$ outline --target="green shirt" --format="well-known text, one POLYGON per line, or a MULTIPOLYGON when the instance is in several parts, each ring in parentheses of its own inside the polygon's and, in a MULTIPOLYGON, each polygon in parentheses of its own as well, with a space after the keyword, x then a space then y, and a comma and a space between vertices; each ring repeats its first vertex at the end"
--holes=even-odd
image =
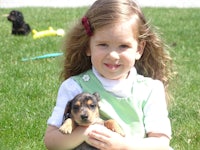
POLYGON ((117 121, 124 131, 126 135, 126 137, 133 137, 142 138, 146 136, 145 132, 144 121, 144 117, 143 108, 148 98, 148 94, 142 95, 140 94, 142 93, 137 90, 143 90, 144 86, 145 88, 145 93, 151 93, 151 90, 146 83, 146 78, 140 78, 143 76, 138 76, 138 79, 136 76, 136 81, 134 85, 131 90, 131 95, 130 97, 122 98, 116 96, 111 93, 106 91, 101 83, 97 78, 92 71, 93 70, 89 70, 79 75, 73 77, 74 80, 80 85, 83 90, 83 92, 87 92, 92 93, 97 92, 99 93, 101 98, 100 105, 100 114, 101 118, 105 120, 111 118, 117 121))

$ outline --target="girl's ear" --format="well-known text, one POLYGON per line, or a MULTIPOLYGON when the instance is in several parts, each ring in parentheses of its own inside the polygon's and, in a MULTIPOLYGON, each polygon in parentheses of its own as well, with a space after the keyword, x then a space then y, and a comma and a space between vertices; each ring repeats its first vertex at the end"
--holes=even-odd
POLYGON ((91 56, 91 54, 90 49, 87 49, 86 52, 86 56, 91 56))
POLYGON ((143 41, 140 41, 138 45, 138 49, 136 53, 136 60, 139 60, 141 57, 144 51, 144 49, 146 45, 146 41, 142 40, 143 41))

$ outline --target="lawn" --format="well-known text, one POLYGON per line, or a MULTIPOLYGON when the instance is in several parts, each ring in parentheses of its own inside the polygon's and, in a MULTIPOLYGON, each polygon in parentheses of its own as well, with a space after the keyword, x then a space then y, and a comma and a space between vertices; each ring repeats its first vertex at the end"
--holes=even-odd
MULTIPOLYGON (((28 58, 45 54, 61 52, 61 49, 63 37, 47 37, 33 40, 31 33, 27 36, 15 36, 11 35, 11 23, 7 21, 5 14, 9 13, 12 9, 0 9, 0 20, 1 24, 0 29, 0 112, 0 149, 5 150, 25 150, 29 149, 34 150, 45 149, 43 142, 43 138, 46 127, 46 121, 50 115, 56 100, 57 92, 60 84, 59 77, 61 69, 62 56, 51 58, 24 62, 21 58, 28 58)), ((174 99, 169 109, 169 115, 172 123, 173 135, 171 143, 172 147, 177 150, 198 150, 200 146, 200 86, 199 82, 200 66, 200 25, 199 21, 200 17, 200 9, 187 9, 165 8, 143 8, 144 12, 151 23, 157 26, 167 44, 171 46, 170 52, 174 60, 175 68, 178 73, 170 88, 173 94, 174 99)), ((66 30, 70 28, 74 21, 81 16, 86 9, 82 8, 71 9, 69 8, 18 8, 24 15, 26 22, 30 24, 31 28, 39 31, 46 30, 51 26, 55 29, 61 28, 66 30)))

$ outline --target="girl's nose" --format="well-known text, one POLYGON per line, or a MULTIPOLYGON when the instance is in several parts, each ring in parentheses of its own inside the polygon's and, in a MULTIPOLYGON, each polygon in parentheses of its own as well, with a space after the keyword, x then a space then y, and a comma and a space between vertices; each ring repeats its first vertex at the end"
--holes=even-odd
POLYGON ((119 60, 120 59, 119 54, 115 51, 110 51, 108 57, 111 59, 115 60, 119 60))

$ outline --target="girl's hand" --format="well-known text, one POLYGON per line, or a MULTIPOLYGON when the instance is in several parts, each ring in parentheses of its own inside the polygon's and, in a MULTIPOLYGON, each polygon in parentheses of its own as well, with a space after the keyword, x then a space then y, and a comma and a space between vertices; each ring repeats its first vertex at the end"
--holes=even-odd
POLYGON ((95 125, 91 125, 88 129, 88 140, 87 138, 86 142, 95 147, 101 150, 121 149, 124 148, 125 144, 125 138, 123 137, 119 134, 108 129, 104 126, 96 124, 95 125))

